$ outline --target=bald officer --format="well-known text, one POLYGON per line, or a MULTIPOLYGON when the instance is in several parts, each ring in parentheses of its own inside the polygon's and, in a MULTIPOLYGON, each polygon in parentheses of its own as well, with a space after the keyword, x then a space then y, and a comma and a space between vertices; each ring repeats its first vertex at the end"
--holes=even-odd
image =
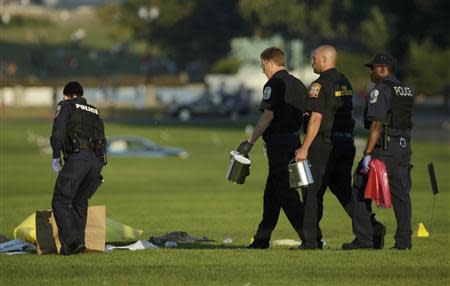
POLYGON ((314 72, 321 76, 311 84, 307 101, 307 110, 310 116, 303 145, 296 152, 296 161, 309 159, 314 180, 313 184, 303 189, 303 195, 305 208, 302 243, 298 249, 322 249, 322 235, 319 225, 323 212, 323 197, 327 186, 337 198, 353 222, 353 229, 356 239, 358 248, 373 248, 373 241, 369 213, 366 209, 364 203, 355 204, 355 199, 351 184, 351 170, 355 154, 355 149, 353 141, 353 134, 354 122, 352 116, 352 87, 347 78, 336 70, 336 51, 334 47, 327 45, 322 45, 315 50, 312 57, 312 65, 314 72))

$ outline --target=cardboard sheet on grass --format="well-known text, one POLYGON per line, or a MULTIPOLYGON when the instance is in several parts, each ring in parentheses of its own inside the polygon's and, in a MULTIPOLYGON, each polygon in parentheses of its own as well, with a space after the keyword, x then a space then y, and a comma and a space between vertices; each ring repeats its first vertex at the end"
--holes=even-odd
MULTIPOLYGON (((53 254, 60 253, 61 244, 59 240, 58 229, 52 211, 38 211, 35 213, 36 229, 36 248, 37 254, 53 254)), ((85 243, 88 251, 99 251, 103 252, 105 248, 105 238, 106 234, 105 223, 105 206, 96 206, 88 208, 87 222, 85 232, 85 243)))
MULTIPOLYGON (((105 212, 104 210, 104 206, 93 206, 89 207, 88 214, 88 220, 86 228, 86 239, 88 238, 88 235, 91 231, 88 229, 91 225, 90 220, 92 217, 91 213, 94 209, 103 208, 103 218, 103 224, 106 225, 106 241, 111 242, 117 242, 134 241, 138 240, 140 235, 142 235, 143 231, 120 223, 104 216, 105 212)), ((14 239, 22 239, 29 242, 33 243, 37 242, 36 230, 37 216, 43 216, 45 222, 45 212, 36 212, 29 216, 14 229, 14 239)), ((54 219, 47 215, 47 219, 52 221, 56 229, 56 224, 54 224, 54 219)), ((103 239, 103 250, 105 243, 105 239, 103 239)), ((86 240, 87 248, 91 249, 88 244, 86 240)), ((47 213, 51 213, 50 211, 46 211, 47 213)), ((48 229, 48 223, 47 226, 48 229)), ((52 228, 53 231, 53 225, 52 228)))

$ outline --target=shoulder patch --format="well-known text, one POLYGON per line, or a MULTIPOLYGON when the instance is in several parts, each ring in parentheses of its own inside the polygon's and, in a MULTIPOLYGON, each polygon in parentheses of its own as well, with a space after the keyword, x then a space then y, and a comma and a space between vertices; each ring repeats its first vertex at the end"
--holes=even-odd
POLYGON ((309 93, 309 97, 318 97, 319 95, 319 93, 321 88, 321 84, 317 83, 313 83, 310 88, 309 93))
POLYGON ((61 105, 58 104, 56 107, 55 115, 54 118, 56 118, 59 114, 61 109, 61 105))
POLYGON ((369 103, 373 104, 373 103, 377 102, 378 97, 379 93, 380 92, 376 89, 375 89, 371 91, 369 97, 369 103))
POLYGON ((263 100, 266 100, 270 98, 271 94, 271 87, 265 87, 263 91, 263 100))

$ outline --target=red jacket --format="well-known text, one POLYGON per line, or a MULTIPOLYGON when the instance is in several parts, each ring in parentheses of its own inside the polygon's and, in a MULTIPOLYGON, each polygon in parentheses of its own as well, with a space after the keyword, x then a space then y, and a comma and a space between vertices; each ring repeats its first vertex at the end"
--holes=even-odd
POLYGON ((365 190, 364 197, 367 199, 373 199, 376 203, 377 207, 387 208, 391 208, 391 197, 388 176, 385 164, 382 160, 377 159, 373 159, 370 163, 370 167, 369 176, 365 190))

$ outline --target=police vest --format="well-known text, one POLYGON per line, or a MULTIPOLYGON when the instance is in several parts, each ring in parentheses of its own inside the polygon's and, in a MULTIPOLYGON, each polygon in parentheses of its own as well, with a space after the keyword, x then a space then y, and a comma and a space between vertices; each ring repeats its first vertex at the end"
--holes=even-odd
POLYGON ((382 83, 386 85, 390 88, 391 92, 390 108, 388 112, 388 116, 387 121, 389 127, 400 129, 408 129, 412 128, 412 110, 414 102, 414 94, 410 88, 406 85, 402 83, 389 80, 383 80, 382 83))
POLYGON ((81 149, 89 149, 95 152, 98 157, 105 157, 105 148, 106 140, 104 137, 98 109, 86 103, 86 100, 71 100, 69 104, 72 108, 71 115, 68 124, 66 134, 66 138, 64 146, 64 151, 65 157, 67 157, 74 153, 80 152, 81 149))

